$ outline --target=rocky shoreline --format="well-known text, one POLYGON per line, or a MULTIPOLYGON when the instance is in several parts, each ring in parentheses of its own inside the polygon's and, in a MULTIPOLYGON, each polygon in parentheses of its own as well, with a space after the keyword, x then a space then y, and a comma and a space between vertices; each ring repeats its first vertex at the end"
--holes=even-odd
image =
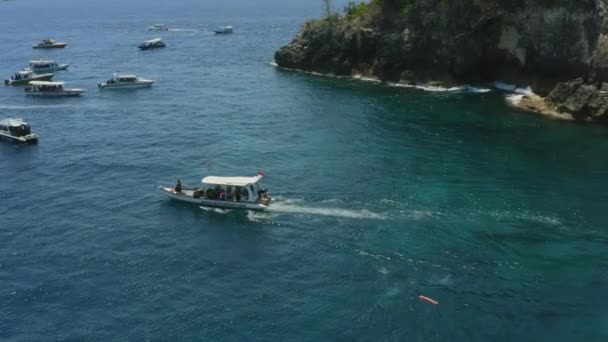
POLYGON ((524 95, 511 103, 518 108, 543 114, 555 118, 608 123, 608 97, 604 96, 608 88, 602 81, 608 80, 608 21, 605 16, 606 0, 563 0, 558 3, 538 0, 517 1, 501 0, 480 2, 472 0, 453 1, 441 0, 414 1, 398 0, 373 0, 346 9, 344 17, 336 14, 306 23, 290 43, 275 52, 275 61, 279 67, 330 76, 371 80, 399 86, 426 87, 462 87, 467 84, 485 84, 500 80, 519 86, 530 86, 536 95, 524 95))

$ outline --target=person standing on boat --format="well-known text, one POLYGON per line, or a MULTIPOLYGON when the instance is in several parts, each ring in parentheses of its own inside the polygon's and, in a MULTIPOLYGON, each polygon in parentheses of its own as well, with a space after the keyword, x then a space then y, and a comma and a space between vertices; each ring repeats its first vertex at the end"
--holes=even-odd
POLYGON ((241 198, 241 187, 237 186, 235 192, 235 197, 237 202, 240 202, 241 198))
POLYGON ((182 188, 181 181, 179 180, 177 180, 177 183, 174 189, 176 193, 181 193, 182 188))

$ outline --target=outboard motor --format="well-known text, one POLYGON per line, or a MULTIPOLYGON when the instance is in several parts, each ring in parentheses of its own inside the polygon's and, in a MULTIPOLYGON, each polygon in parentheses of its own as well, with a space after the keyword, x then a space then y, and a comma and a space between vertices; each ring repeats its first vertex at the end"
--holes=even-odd
POLYGON ((10 81, 6 79, 5 81, 5 85, 9 85, 10 81))

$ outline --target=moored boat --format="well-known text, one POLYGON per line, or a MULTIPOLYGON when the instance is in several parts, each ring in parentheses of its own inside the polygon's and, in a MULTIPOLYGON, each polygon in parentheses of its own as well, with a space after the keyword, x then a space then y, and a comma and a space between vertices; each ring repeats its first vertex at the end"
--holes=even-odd
POLYGON ((217 34, 228 34, 233 33, 233 27, 231 26, 222 26, 224 27, 220 27, 214 30, 213 31, 217 34))
POLYGON ((69 66, 69 64, 59 64, 52 60, 47 60, 41 58, 41 59, 29 61, 29 69, 36 73, 45 73, 57 71, 62 70, 66 70, 69 66))
POLYGON ((134 75, 123 75, 115 74, 112 79, 102 82, 98 83, 99 89, 136 89, 150 87, 156 81, 141 78, 134 75))
POLYGON ((162 24, 155 24, 149 27, 148 28, 149 31, 154 31, 158 32, 167 31, 169 30, 167 26, 162 24))
POLYGON ((36 74, 30 70, 22 70, 12 75, 10 79, 5 79, 5 85, 25 85, 30 83, 33 81, 48 81, 53 77, 53 73, 43 74, 36 74))
POLYGON ((144 50, 152 49, 165 47, 166 45, 162 40, 161 38, 157 38, 142 42, 138 47, 139 49, 144 50))
POLYGON ((47 38, 45 39, 44 39, 39 43, 32 46, 35 49, 47 49, 60 48, 64 48, 68 45, 67 43, 59 42, 58 42, 53 39, 47 38))
POLYGON ((25 88, 26 95, 32 96, 45 97, 60 97, 79 96, 87 91, 79 88, 64 88, 64 82, 32 81, 26 89, 25 88))
POLYGON ((178 185, 173 187, 169 186, 160 186, 159 190, 170 198, 191 203, 197 204, 202 207, 233 209, 256 210, 265 210, 270 206, 271 199, 267 194, 267 190, 262 187, 261 180, 264 174, 260 173, 256 176, 252 177, 225 177, 209 176, 202 179, 202 187, 196 188, 178 185))
POLYGON ((31 132, 31 128, 30 125, 20 118, 9 118, 0 120, 0 138, 11 141, 15 142, 24 143, 36 143, 38 140, 38 135, 31 132))

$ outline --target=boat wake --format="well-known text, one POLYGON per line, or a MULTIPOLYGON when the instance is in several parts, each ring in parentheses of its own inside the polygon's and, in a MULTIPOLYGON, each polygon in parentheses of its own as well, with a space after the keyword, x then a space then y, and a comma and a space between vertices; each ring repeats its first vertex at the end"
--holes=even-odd
POLYGON ((181 29, 173 28, 175 29, 170 29, 167 31, 176 32, 197 32, 200 30, 190 29, 181 29))
POLYGON ((299 214, 310 215, 316 215, 342 218, 363 219, 384 220, 385 218, 383 215, 366 210, 357 210, 337 208, 304 206, 298 204, 278 203, 274 203, 265 211, 275 213, 299 214))
POLYGON ((0 109, 20 110, 21 109, 38 109, 59 108, 80 107, 82 107, 82 105, 64 104, 66 105, 0 105, 0 109))

